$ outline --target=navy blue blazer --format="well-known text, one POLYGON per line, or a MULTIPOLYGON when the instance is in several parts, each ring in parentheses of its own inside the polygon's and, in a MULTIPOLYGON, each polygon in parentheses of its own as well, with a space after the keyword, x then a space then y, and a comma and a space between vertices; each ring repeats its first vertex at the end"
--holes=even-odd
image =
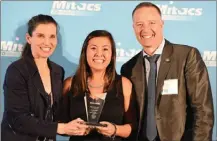
POLYGON ((35 141, 39 137, 48 137, 55 138, 57 129, 57 122, 55 122, 60 99, 61 99, 63 82, 64 76, 64 69, 60 66, 56 64, 48 59, 48 63, 50 70, 51 80, 53 99, 53 108, 54 122, 50 121, 45 121, 46 108, 48 107, 48 96, 44 89, 42 81, 36 65, 31 54, 14 62, 8 67, 6 73, 3 87, 4 89, 4 113, 2 122, 1 127, 1 141, 35 141))

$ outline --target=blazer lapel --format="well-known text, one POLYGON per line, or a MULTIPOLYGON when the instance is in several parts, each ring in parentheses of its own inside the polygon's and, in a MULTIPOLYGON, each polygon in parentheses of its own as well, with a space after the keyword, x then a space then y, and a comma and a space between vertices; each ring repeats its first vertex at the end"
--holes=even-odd
MULTIPOLYGON (((47 94, 45 90, 39 73, 36 65, 34 61, 34 59, 32 55, 28 55, 30 56, 26 56, 26 58, 25 58, 29 73, 32 80, 34 86, 42 96, 46 101, 47 94)), ((57 97, 60 92, 59 90, 61 89, 61 83, 58 83, 61 81, 59 75, 58 69, 54 67, 48 58, 48 64, 50 71, 51 81, 51 85, 53 97, 53 102, 54 102, 58 99, 57 97)))
POLYGON ((62 82, 60 74, 61 73, 59 68, 54 65, 48 58, 48 65, 50 69, 51 84, 53 99, 53 104, 58 101, 60 96, 61 96, 62 90, 62 82))
POLYGON ((46 93, 41 79, 41 78, 39 73, 35 73, 35 75, 31 78, 33 79, 33 83, 39 92, 41 94, 42 94, 43 97, 46 97, 44 96, 48 94, 46 93))
POLYGON ((38 69, 34 61, 34 59, 32 55, 31 54, 29 55, 24 58, 26 62, 28 70, 30 77, 32 80, 34 86, 39 92, 44 97, 46 93, 41 79, 40 75, 38 71, 38 69))
POLYGON ((157 81, 157 87, 156 100, 158 103, 158 98, 161 91, 162 91, 162 86, 163 88, 164 81, 169 71, 172 60, 173 47, 171 43, 170 42, 166 40, 164 48, 162 53, 160 66, 159 69, 157 81))
POLYGON ((61 81, 59 74, 60 73, 54 72, 52 70, 51 75, 51 82, 52 90, 53 98, 53 102, 54 104, 57 100, 58 102, 58 97, 60 96, 61 92, 62 88, 61 90, 61 85, 60 81, 61 81))
POLYGON ((143 72, 144 72, 144 65, 143 56, 142 52, 138 55, 137 61, 135 65, 132 69, 132 74, 131 79, 134 85, 137 97, 137 99, 140 109, 140 119, 141 119, 144 107, 145 95, 144 96, 145 92, 145 76, 143 72))

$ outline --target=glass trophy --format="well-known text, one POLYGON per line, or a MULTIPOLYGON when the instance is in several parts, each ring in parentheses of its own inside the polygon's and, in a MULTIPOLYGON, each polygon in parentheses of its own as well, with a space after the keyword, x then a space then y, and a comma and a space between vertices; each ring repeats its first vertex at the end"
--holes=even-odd
POLYGON ((85 93, 84 99, 86 112, 87 117, 87 121, 86 124, 90 126, 105 126, 107 125, 101 124, 99 123, 99 119, 101 115, 104 105, 106 96, 107 93, 103 93, 103 96, 99 97, 92 98, 89 94, 85 93))

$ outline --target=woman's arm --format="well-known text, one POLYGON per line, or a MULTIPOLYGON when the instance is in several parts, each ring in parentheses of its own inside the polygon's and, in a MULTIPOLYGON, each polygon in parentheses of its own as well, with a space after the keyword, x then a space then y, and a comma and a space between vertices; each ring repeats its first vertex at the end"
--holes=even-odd
POLYGON ((116 136, 120 136, 126 138, 131 134, 132 128, 133 116, 134 116, 132 112, 131 101, 132 88, 132 84, 126 77, 122 77, 122 86, 124 98, 124 106, 125 112, 124 119, 125 124, 123 125, 116 125, 117 130, 116 132, 116 136))
POLYGON ((70 90, 71 89, 72 77, 69 77, 65 79, 63 85, 63 96, 65 96, 70 90))
POLYGON ((73 79, 72 77, 68 77, 68 78, 64 80, 63 88, 62 99, 60 103, 60 109, 58 113, 58 121, 63 123, 59 123, 58 126, 57 132, 60 134, 65 135, 71 135, 82 136, 88 134, 88 126, 83 123, 85 122, 82 119, 78 118, 74 120, 71 120, 70 113, 70 107, 71 109, 69 102, 70 104, 70 97, 71 93, 69 93, 70 89, 71 89, 72 79, 73 79), (81 123, 82 123, 84 124, 80 124, 81 123), (64 123, 66 124, 63 124, 64 123))
POLYGON ((70 91, 71 85, 72 77, 68 77, 68 78, 64 80, 62 94, 61 101, 60 99, 59 106, 60 104, 57 114, 57 121, 65 123, 69 122, 71 120, 70 116, 69 112, 70 114, 70 104, 69 106, 70 95, 67 93, 70 91))
POLYGON ((99 133, 103 134, 104 135, 112 137, 119 136, 125 138, 129 137, 130 136, 132 131, 135 127, 136 119, 136 114, 134 109, 135 109, 134 101, 132 98, 132 92, 133 92, 132 88, 132 84, 127 78, 123 77, 122 78, 122 85, 124 100, 124 120, 124 124, 122 125, 115 125, 114 123, 106 122, 99 122, 108 126, 106 127, 97 127, 99 133))

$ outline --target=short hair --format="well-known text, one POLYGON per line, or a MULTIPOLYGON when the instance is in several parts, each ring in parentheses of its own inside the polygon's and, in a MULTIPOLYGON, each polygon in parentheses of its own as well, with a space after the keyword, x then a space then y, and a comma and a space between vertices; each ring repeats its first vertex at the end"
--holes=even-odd
POLYGON ((156 5, 150 2, 142 2, 138 4, 134 9, 132 13, 132 18, 136 10, 144 7, 151 7, 155 8, 158 12, 160 16, 162 15, 161 12, 160 8, 156 5))

